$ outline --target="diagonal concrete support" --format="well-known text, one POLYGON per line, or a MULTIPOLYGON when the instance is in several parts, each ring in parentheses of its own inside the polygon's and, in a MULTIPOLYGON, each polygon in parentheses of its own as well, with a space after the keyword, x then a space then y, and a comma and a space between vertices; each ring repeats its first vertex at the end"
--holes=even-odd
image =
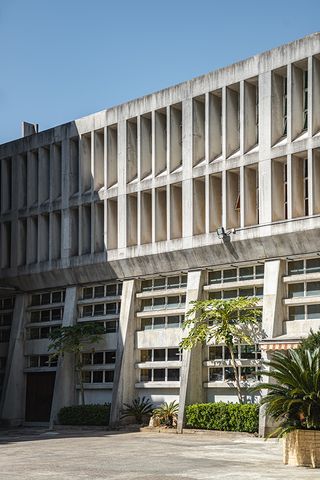
POLYGON ((131 402, 135 395, 134 337, 136 328, 135 315, 135 298, 136 288, 134 280, 123 281, 122 297, 119 324, 118 341, 117 348, 112 397, 112 403, 110 417, 110 425, 115 425, 119 423, 121 410, 124 403, 131 402))
MULTIPOLYGON (((184 424, 185 412, 186 405, 194 403, 203 402, 202 366, 202 345, 200 344, 190 350, 185 350, 183 351, 181 372, 179 406, 177 430, 178 433, 182 433, 184 424)), ((205 272, 197 271, 190 271, 188 275, 186 298, 186 313, 191 307, 191 302, 201 299, 205 272)))
MULTIPOLYGON (((63 358, 59 358, 55 381, 54 391, 51 409, 50 422, 50 429, 57 421, 57 417, 61 407, 74 405, 76 397, 75 392, 75 372, 74 355, 70 353, 66 353, 63 358)), ((71 287, 66 289, 64 312, 62 326, 65 327, 75 325, 77 320, 77 287, 71 287)))
MULTIPOLYGON (((281 278, 285 275, 286 262, 283 260, 274 260, 265 262, 264 273, 264 287, 263 306, 262 329, 263 333, 269 338, 273 338, 282 334, 283 332, 283 321, 285 317, 285 313, 282 300, 285 296, 284 286, 281 278)), ((272 427, 272 423, 270 421, 265 415, 265 409, 260 407, 259 422, 259 435, 265 437, 268 432, 272 427)), ((262 351, 262 360, 268 360, 268 353, 262 351)), ((269 381, 268 377, 264 377, 263 381, 269 381)), ((264 395, 266 392, 262 392, 264 395)))
POLYGON ((24 351, 24 331, 26 320, 25 309, 27 305, 27 295, 23 294, 16 295, 13 316, 7 360, 7 366, 6 370, 2 400, 0 407, 0 417, 3 423, 16 426, 22 424, 24 420, 25 404, 25 387, 24 368, 25 364, 24 351))

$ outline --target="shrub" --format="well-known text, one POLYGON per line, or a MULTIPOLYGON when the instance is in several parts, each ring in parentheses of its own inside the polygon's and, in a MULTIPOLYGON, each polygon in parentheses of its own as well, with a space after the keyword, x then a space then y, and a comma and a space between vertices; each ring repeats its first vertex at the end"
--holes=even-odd
POLYGON ((67 407, 64 407, 60 410, 58 415, 59 423, 63 425, 72 425, 95 426, 105 426, 109 424, 110 410, 110 404, 106 404, 102 405, 98 404, 90 404, 88 405, 79 405, 67 407))
POLYGON ((243 404, 218 402, 216 403, 194 404, 186 407, 186 423, 187 427, 211 430, 236 431, 254 433, 258 431, 259 419, 259 406, 255 404, 243 404))
POLYGON ((173 401, 169 403, 165 402, 157 408, 153 410, 153 415, 159 418, 160 420, 160 424, 167 425, 165 426, 173 427, 177 420, 179 405, 176 401, 173 401))
POLYGON ((124 407, 121 411, 121 418, 134 417, 138 424, 142 424, 144 419, 151 416, 153 410, 153 406, 150 400, 144 396, 141 399, 139 398, 134 399, 131 404, 124 403, 124 407))

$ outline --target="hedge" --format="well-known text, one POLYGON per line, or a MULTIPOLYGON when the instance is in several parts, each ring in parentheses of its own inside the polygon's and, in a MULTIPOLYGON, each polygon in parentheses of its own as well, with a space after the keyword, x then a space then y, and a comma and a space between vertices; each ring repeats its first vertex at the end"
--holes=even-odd
POLYGON ((259 421, 259 406, 255 404, 243 404, 218 402, 216 403, 194 404, 186 407, 186 425, 191 428, 205 429, 210 430, 235 431, 254 433, 258 431, 259 421))
POLYGON ((64 407, 60 410, 58 415, 59 423, 63 425, 72 425, 95 426, 105 426, 109 424, 110 410, 110 404, 106 404, 102 405, 98 404, 90 404, 88 405, 77 405, 68 407, 64 407))

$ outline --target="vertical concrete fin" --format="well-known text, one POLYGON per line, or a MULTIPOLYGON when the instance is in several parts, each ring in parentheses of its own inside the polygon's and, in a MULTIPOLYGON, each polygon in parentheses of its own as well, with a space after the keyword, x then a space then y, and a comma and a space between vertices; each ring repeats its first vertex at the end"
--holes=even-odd
POLYGON ((7 360, 7 366, 6 370, 2 400, 0 407, 0 418, 6 423, 13 425, 21 425, 24 419, 25 399, 24 363, 24 330, 26 319, 25 310, 27 302, 27 295, 23 294, 16 295, 13 316, 7 360))
POLYGON ((110 417, 110 425, 114 425, 118 423, 120 419, 120 413, 123 403, 131 402, 134 397, 135 393, 134 340, 135 330, 135 295, 136 289, 134 280, 128 280, 123 282, 121 308, 119 322, 119 327, 117 348, 112 397, 112 403, 110 417))
MULTIPOLYGON (((180 383, 179 407, 177 432, 182 434, 186 405, 193 403, 198 403, 203 401, 202 370, 202 345, 200 344, 190 350, 183 350, 180 383)), ((191 307, 191 302, 201 299, 202 295, 202 290, 205 273, 200 271, 192 271, 188 273, 186 300, 186 313, 191 307)))
MULTIPOLYGON (((65 406, 70 406, 75 404, 75 374, 74 355, 70 353, 66 353, 63 358, 58 359, 58 365, 56 374, 50 419, 50 428, 52 428, 57 419, 58 414, 60 409, 65 406)), ((66 289, 65 304, 62 325, 64 327, 72 326, 76 324, 77 316, 77 287, 70 287, 66 289)))

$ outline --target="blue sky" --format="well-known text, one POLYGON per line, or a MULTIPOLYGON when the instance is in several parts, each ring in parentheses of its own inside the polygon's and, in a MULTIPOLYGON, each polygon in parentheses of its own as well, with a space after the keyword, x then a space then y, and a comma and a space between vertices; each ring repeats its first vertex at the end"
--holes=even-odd
POLYGON ((20 125, 22 120, 39 123, 42 130, 103 109, 175 84, 320 30, 320 0, 314 0, 241 0, 218 1, 214 0, 158 0, 0 0, 0 144, 20 136, 20 125))

